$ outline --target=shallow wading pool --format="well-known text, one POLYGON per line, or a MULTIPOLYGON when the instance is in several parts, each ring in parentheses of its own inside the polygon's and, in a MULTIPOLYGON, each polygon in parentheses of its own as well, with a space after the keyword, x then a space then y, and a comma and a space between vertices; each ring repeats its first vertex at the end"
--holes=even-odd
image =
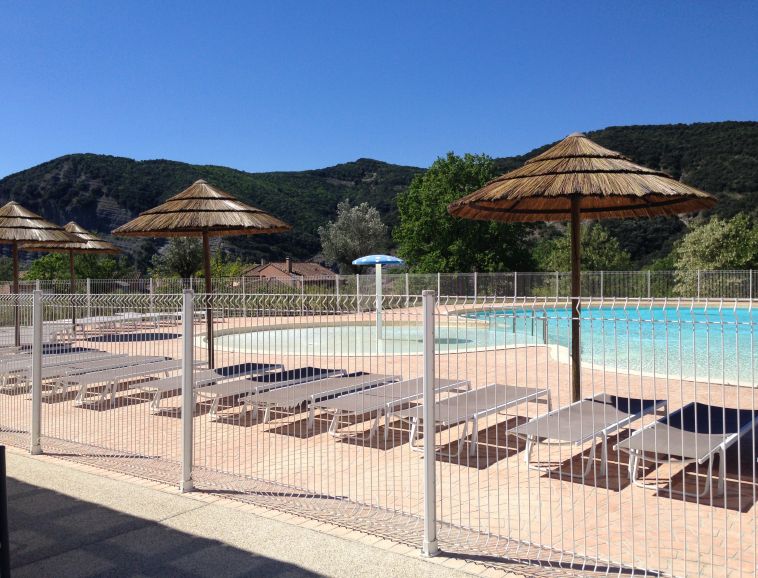
MULTIPOLYGON (((582 311, 581 345, 583 364, 618 371, 713 382, 755 384, 758 370, 757 313, 747 308, 728 310, 647 306, 643 308, 606 307, 586 308, 582 311)), ((347 356, 417 355, 422 353, 423 338, 421 325, 385 323, 380 340, 374 323, 364 323, 291 325, 231 332, 215 336, 216 350, 268 355, 347 356)), ((465 353, 529 345, 548 345, 564 351, 570 346, 571 318, 568 308, 513 308, 459 312, 455 315, 438 317, 435 339, 435 351, 441 354, 465 353)))

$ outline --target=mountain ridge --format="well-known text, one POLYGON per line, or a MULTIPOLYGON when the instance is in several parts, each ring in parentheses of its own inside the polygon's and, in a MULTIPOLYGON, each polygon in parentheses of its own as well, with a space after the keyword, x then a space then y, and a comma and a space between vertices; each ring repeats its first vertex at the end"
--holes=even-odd
MULTIPOLYGON (((353 203, 368 202, 379 209, 390 228, 397 223, 396 194, 406 188, 414 177, 425 169, 363 157, 320 169, 255 173, 219 165, 198 165, 165 159, 138 160, 94 153, 75 153, 58 157, 0 179, 0 203, 12 198, 49 219, 62 224, 72 219, 108 238, 110 230, 183 189, 201 177, 245 201, 270 212, 293 225, 293 231, 280 235, 262 235, 229 238, 225 243, 233 252, 244 253, 248 260, 279 259, 287 255, 300 259, 310 258, 319 251, 317 227, 335 216, 337 202, 349 197, 353 203)), ((720 201, 712 213, 730 216, 741 210, 756 215, 758 203, 758 121, 726 121, 713 123, 613 126, 585 133, 601 145, 620 152, 636 162, 657 169, 716 195, 720 201)), ((664 218, 647 220, 611 221, 606 223, 639 265, 665 252, 686 229, 684 219, 664 218)), ((136 258, 139 266, 145 267, 144 258, 154 252, 157 242, 113 239, 136 258)), ((552 145, 548 143, 523 155, 493 159, 499 173, 511 170, 552 145)))

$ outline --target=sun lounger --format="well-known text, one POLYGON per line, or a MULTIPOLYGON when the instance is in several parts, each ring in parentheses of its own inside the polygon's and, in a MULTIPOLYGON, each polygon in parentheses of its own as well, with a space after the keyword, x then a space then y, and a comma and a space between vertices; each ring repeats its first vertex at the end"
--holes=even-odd
POLYGON ((182 364, 181 360, 163 360, 130 366, 91 372, 78 375, 66 377, 60 380, 65 387, 79 387, 74 403, 76 405, 83 405, 92 401, 101 402, 110 397, 112 406, 115 402, 115 394, 120 384, 151 376, 160 375, 167 377, 170 373, 180 370, 182 364), (99 392, 94 400, 87 398, 88 389, 93 386, 101 386, 99 392))
MULTIPOLYGON (((46 354, 42 356, 42 363, 43 367, 48 367, 71 364, 88 360, 103 359, 119 357, 124 357, 124 354, 115 354, 103 351, 90 351, 61 354, 46 354)), ((0 371, 7 373, 24 370, 32 365, 33 360, 31 355, 24 355, 9 359, 0 360, 0 371)))
MULTIPOLYGON (((369 440, 373 439, 378 429, 379 421, 383 415, 385 419, 385 440, 388 432, 388 420, 391 410, 403 404, 420 398, 423 394, 423 378, 414 378, 409 380, 390 383, 362 391, 334 398, 326 397, 322 400, 317 400, 312 404, 312 408, 318 408, 332 415, 328 432, 335 437, 339 436, 340 425, 349 418, 371 413, 376 414, 369 432, 369 440)), ((468 381, 445 379, 435 379, 435 388, 437 392, 456 390, 465 390, 471 388, 468 381)))
MULTIPOLYGON (((238 378, 244 375, 250 377, 284 369, 281 364, 245 363, 232 366, 217 368, 213 370, 207 369, 193 372, 193 382, 195 390, 227 380, 238 378)), ((150 412, 155 413, 161 411, 160 403, 164 393, 181 392, 183 376, 177 375, 160 379, 144 382, 137 385, 140 390, 153 393, 153 397, 150 403, 150 412)))
MULTIPOLYGON (((469 455, 475 455, 478 440, 477 436, 479 419, 505 410, 510 407, 542 398, 546 399, 550 410, 550 392, 548 388, 530 388, 495 384, 491 384, 483 387, 471 390, 435 403, 435 426, 450 427, 461 424, 465 424, 458 439, 456 457, 461 455, 464 439, 468 436, 468 427, 471 422, 471 441, 469 445, 469 455)), ((420 429, 423 425, 423 405, 418 405, 410 408, 393 411, 388 416, 410 421, 411 429, 409 443, 412 450, 421 451, 415 444, 420 429)), ((448 452, 447 457, 453 456, 448 452)))
POLYGON ((221 400, 236 397, 243 399, 247 395, 290 386, 345 374, 344 370, 335 370, 310 367, 303 367, 298 369, 266 374, 256 379, 246 379, 228 382, 223 382, 196 389, 196 397, 212 400, 208 419, 215 420, 218 414, 218 407, 221 400))
MULTIPOLYGON (((160 358, 141 356, 136 358, 125 355, 117 355, 113 354, 91 359, 71 360, 67 362, 56 363, 48 365, 43 364, 41 375, 42 382, 62 376, 70 374, 75 374, 122 366, 144 361, 146 359, 166 359, 162 357, 160 358)), ((15 378, 15 384, 20 385, 30 385, 32 377, 32 363, 10 374, 10 376, 15 378)))
POLYGON ((320 401, 339 397, 340 396, 377 387, 398 380, 395 376, 379 375, 367 373, 351 375, 345 375, 303 383, 284 388, 249 394, 243 400, 245 413, 251 405, 255 417, 260 409, 264 409, 263 423, 268 423, 272 409, 293 410, 307 403, 308 411, 307 430, 311 431, 315 420, 315 409, 320 401))
MULTIPOLYGON (((84 374, 128 367, 149 363, 153 363, 167 360, 161 356, 124 356, 115 358, 101 359, 80 362, 64 365, 48 367, 42 367, 42 380, 53 381, 53 391, 50 393, 61 393, 65 392, 71 379, 77 376, 84 374)), ((31 370, 29 370, 28 379, 31 379, 31 370)))
POLYGON ((697 402, 691 402, 661 419, 642 428, 615 446, 630 455, 629 470, 630 478, 636 486, 659 490, 659 485, 639 481, 639 471, 646 461, 656 464, 681 464, 685 466, 694 463, 702 465, 708 461, 706 482, 702 492, 689 492, 669 489, 673 493, 688 496, 703 497, 712 492, 713 463, 718 455, 719 477, 715 496, 723 495, 726 475, 726 452, 740 437, 758 427, 758 410, 727 408, 709 405, 697 402))
POLYGON ((510 432, 526 440, 527 444, 525 455, 525 459, 530 468, 548 472, 552 468, 532 464, 532 452, 537 444, 554 445, 581 445, 587 442, 592 442, 587 465, 579 476, 571 472, 565 475, 571 477, 585 479, 593 466, 598 446, 600 446, 601 460, 599 475, 603 477, 607 476, 607 442, 608 436, 644 416, 666 406, 666 402, 662 400, 637 399, 600 394, 595 397, 579 401, 555 410, 510 430, 510 432))

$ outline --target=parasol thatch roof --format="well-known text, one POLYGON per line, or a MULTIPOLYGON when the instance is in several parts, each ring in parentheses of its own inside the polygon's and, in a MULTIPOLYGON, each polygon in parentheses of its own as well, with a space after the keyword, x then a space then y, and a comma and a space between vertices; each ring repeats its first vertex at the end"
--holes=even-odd
POLYGON ((75 253, 87 253, 114 254, 120 252, 119 248, 109 242, 103 240, 85 229, 73 221, 70 221, 63 229, 76 238, 76 241, 72 240, 67 242, 27 242, 22 244, 21 248, 26 251, 66 252, 71 251, 75 253))
POLYGON ((75 239, 60 227, 44 219, 40 216, 15 202, 11 201, 0 208, 0 243, 18 243, 27 241, 62 242, 70 242, 75 239))
POLYGON ((205 233, 211 236, 283 232, 290 229, 289 225, 261 210, 241 202, 229 194, 210 185, 203 180, 198 180, 185 190, 158 206, 142 213, 138 217, 114 230, 112 234, 126 236, 160 237, 181 236, 201 236, 205 233))
POLYGON ((453 215, 470 219, 505 221, 554 221, 569 220, 571 215, 571 197, 577 195, 581 198, 581 215, 583 219, 645 217, 676 214, 697 211, 713 206, 717 200, 710 195, 678 181, 669 175, 635 164, 621 154, 599 146, 581 133, 574 133, 541 154, 527 161, 524 165, 489 182, 485 186, 449 205, 448 210, 453 215))

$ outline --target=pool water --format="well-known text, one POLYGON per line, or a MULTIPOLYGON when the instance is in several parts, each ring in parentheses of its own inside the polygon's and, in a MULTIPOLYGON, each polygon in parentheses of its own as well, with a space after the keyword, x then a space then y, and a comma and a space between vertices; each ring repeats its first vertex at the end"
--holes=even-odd
MULTIPOLYGON (((423 335, 421 326, 384 324, 382 339, 378 340, 375 324, 367 325, 307 326, 232 334, 215 337, 218 349, 273 354, 360 356, 369 355, 399 355, 420 354, 423 350, 423 335)), ((436 329, 435 350, 441 353, 471 351, 482 348, 501 347, 518 342, 518 337, 501 330, 465 321, 451 326, 441 326, 436 329)))
MULTIPOLYGON (((712 382, 755 385, 758 381, 758 333, 756 329, 757 314, 747 309, 725 310, 664 307, 626 308, 598 307, 582 309, 581 346, 583 363, 608 370, 712 382)), ((378 339, 374 324, 347 324, 343 325, 311 325, 219 335, 215 339, 217 349, 272 355, 283 354, 317 356, 413 355, 422 353, 422 330, 420 326, 384 324, 382 339, 378 339)), ((519 345, 557 345, 564 353, 570 345, 571 323, 570 311, 566 308, 504 309, 460 313, 456 316, 439 316, 434 349, 439 353, 460 353, 519 345)))
MULTIPOLYGON (((581 315, 581 349, 583 363, 618 371, 722 383, 740 383, 752 385, 758 383, 758 333, 757 329, 758 313, 746 308, 736 309, 656 307, 634 308, 595 307, 583 309, 581 315)), ((528 327, 534 325, 545 343, 569 348, 570 344, 571 322, 570 310, 563 307, 533 311, 505 310, 476 312, 468 316, 487 321, 493 328, 525 334, 528 327)))

